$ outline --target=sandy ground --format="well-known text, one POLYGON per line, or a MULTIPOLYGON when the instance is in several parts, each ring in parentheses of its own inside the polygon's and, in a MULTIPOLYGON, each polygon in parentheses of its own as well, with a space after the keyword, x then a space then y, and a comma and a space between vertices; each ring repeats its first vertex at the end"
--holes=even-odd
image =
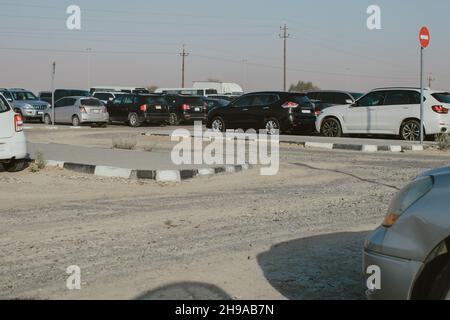
POLYGON ((0 298, 65 299, 199 298, 270 299, 361 299, 365 290, 361 270, 361 249, 367 233, 380 223, 390 200, 396 191, 422 170, 449 164, 449 157, 430 153, 412 154, 366 154, 350 152, 333 152, 295 148, 282 149, 281 172, 275 177, 260 176, 258 168, 237 174, 195 179, 178 184, 163 184, 86 176, 59 169, 46 169, 38 173, 23 172, 15 174, 0 172, 0 298), (66 267, 77 264, 81 268, 82 289, 77 291, 66 290, 66 267))

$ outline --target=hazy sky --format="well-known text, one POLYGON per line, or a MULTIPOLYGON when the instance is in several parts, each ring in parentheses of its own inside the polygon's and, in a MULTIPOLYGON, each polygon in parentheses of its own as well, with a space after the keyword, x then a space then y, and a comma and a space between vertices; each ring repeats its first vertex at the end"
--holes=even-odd
POLYGON ((435 79, 433 87, 450 91, 450 18, 450 0, 419 0, 286 0, 268 1, 246 0, 209 1, 193 0, 130 0, 126 1, 44 0, 0 0, 1 60, 0 87, 22 87, 37 91, 50 89, 50 62, 57 61, 57 87, 87 88, 89 84, 89 61, 91 85, 105 85, 179 87, 181 82, 181 46, 185 43, 190 54, 186 61, 186 83, 191 85, 192 81, 210 78, 239 83, 248 91, 272 89, 279 90, 282 86, 282 42, 278 35, 280 25, 288 23, 290 35, 288 42, 288 84, 299 80, 312 81, 323 89, 337 89, 367 91, 374 87, 397 85, 418 85, 419 58, 418 31, 421 25, 429 26, 432 38, 430 47, 426 52, 426 67, 435 79), (66 9, 70 4, 80 5, 82 12, 82 31, 69 31, 66 27, 66 9), (373 4, 380 5, 382 12, 382 30, 367 30, 367 7, 373 4), (92 48, 91 59, 86 52, 87 48, 92 48))

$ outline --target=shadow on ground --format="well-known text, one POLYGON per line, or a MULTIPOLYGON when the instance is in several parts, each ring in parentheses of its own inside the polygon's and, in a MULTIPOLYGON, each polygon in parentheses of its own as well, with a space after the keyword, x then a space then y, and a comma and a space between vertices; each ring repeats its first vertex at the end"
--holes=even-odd
POLYGON ((181 282, 164 286, 145 293, 134 299, 137 300, 231 300, 231 297, 224 291, 218 287, 210 284, 194 282, 181 282))
POLYGON ((270 284, 284 296, 289 299, 298 300, 311 300, 315 299, 322 300, 364 299, 364 278, 362 272, 362 252, 363 244, 368 232, 358 232, 356 233, 336 233, 295 240, 275 245, 269 251, 261 253, 257 258, 258 262, 270 284))

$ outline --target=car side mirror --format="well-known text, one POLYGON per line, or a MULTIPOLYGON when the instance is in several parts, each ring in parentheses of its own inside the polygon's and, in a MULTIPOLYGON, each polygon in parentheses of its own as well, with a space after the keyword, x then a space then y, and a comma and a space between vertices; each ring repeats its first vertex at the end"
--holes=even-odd
POLYGON ((5 99, 9 102, 13 102, 13 99, 9 98, 5 99))
POLYGON ((349 99, 347 99, 345 100, 346 104, 353 104, 353 100, 349 99))

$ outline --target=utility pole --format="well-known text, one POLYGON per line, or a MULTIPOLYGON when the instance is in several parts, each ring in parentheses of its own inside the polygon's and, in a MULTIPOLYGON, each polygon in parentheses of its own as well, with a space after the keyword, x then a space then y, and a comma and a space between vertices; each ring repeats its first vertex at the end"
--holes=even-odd
POLYGON ((87 48, 86 51, 87 51, 88 65, 88 88, 90 91, 91 85, 91 56, 92 48, 87 48))
POLYGON ((52 116, 51 118, 52 122, 52 126, 56 125, 55 124, 55 94, 54 96, 55 90, 55 80, 56 66, 56 62, 52 62, 51 77, 51 82, 52 100, 52 116))
POLYGON ((431 83, 437 79, 433 78, 431 72, 428 77, 428 87, 431 88, 431 83))
POLYGON ((186 87, 185 86, 185 58, 190 54, 186 52, 185 45, 183 45, 182 52, 181 51, 180 55, 182 58, 182 88, 186 87))
POLYGON ((286 74, 287 60, 287 40, 290 36, 288 33, 288 28, 286 24, 283 25, 285 26, 281 26, 280 29, 282 32, 283 33, 279 35, 281 39, 283 39, 284 52, 283 65, 283 91, 286 91, 287 89, 287 78, 286 74))

